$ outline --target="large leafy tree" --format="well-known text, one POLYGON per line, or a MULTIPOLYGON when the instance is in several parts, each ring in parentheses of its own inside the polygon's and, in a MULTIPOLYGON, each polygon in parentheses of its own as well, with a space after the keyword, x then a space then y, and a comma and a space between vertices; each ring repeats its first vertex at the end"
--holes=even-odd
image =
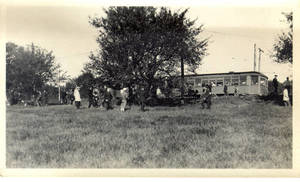
POLYGON ((55 71, 60 68, 55 62, 53 53, 32 44, 26 48, 17 45, 9 41, 6 45, 6 89, 8 93, 13 90, 18 92, 25 96, 29 96, 33 94, 38 90, 42 89, 46 83, 52 82, 55 75, 55 71))
POLYGON ((272 57, 273 57, 275 62, 282 63, 293 63, 293 13, 291 12, 289 13, 283 13, 289 26, 288 31, 289 32, 284 32, 278 36, 278 37, 275 44, 273 46, 273 52, 272 57))
POLYGON ((99 46, 99 52, 90 54, 91 61, 85 68, 105 80, 113 83, 117 82, 126 83, 138 83, 142 82, 150 87, 154 85, 163 78, 172 76, 178 73, 178 69, 182 60, 193 72, 201 62, 202 58, 206 55, 208 39, 198 37, 203 30, 203 25, 195 27, 195 20, 189 20, 186 16, 188 10, 173 12, 167 8, 141 7, 111 7, 104 10, 107 16, 102 18, 98 17, 90 18, 90 24, 99 30, 99 35, 97 39, 99 46))

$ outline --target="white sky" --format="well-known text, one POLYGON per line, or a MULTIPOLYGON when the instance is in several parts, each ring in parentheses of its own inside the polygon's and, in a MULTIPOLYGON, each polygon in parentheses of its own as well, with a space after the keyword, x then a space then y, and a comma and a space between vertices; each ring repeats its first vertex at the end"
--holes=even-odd
MULTIPOLYGON (((269 6, 255 7, 230 7, 200 6, 190 6, 189 9, 188 17, 192 19, 198 18, 197 24, 204 24, 205 30, 203 33, 203 37, 211 36, 210 43, 208 47, 208 51, 209 55, 204 58, 202 66, 198 69, 198 73, 215 73, 233 71, 253 71, 253 47, 254 43, 259 47, 263 49, 265 53, 262 55, 261 72, 265 74, 272 80, 274 74, 279 74, 279 80, 283 81, 286 76, 290 76, 292 72, 288 65, 274 63, 269 56, 276 38, 287 26, 281 13, 291 11, 290 7, 269 6)), ((26 45, 32 42, 48 50, 52 50, 56 57, 56 61, 61 64, 63 69, 73 77, 80 74, 84 64, 89 61, 89 52, 97 49, 96 39, 97 34, 96 30, 88 24, 88 16, 98 15, 103 16, 102 5, 94 6, 13 6, 7 7, 6 26, 6 40, 11 41, 19 45, 26 45)), ((172 7, 172 9, 183 9, 183 7, 172 7)))

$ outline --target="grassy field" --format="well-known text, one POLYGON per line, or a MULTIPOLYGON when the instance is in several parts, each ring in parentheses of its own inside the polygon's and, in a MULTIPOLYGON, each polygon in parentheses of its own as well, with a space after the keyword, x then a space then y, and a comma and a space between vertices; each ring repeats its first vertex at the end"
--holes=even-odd
POLYGON ((200 104, 190 105, 179 107, 152 107, 146 112, 140 112, 138 107, 134 106, 126 112, 120 112, 118 106, 114 110, 106 111, 98 109, 87 109, 84 102, 85 108, 78 110, 73 106, 67 105, 40 107, 31 107, 11 106, 7 107, 6 137, 7 141, 6 164, 8 168, 14 167, 49 168, 292 168, 292 109, 274 105, 270 103, 260 103, 245 101, 235 97, 227 98, 215 98, 211 110, 202 110, 200 104))

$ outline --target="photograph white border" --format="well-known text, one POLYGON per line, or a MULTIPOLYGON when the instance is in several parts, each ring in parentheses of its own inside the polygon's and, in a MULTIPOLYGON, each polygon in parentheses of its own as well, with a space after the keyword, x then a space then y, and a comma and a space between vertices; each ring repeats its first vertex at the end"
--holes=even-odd
POLYGON ((257 0, 251 1, 227 0, 223 1, 219 0, 201 1, 196 2, 190 1, 180 1, 178 0, 170 1, 140 1, 136 2, 132 1, 126 1, 126 3, 120 1, 103 1, 89 0, 85 1, 81 0, 62 0, 48 0, 44 1, 40 0, 32 0, 28 1, 16 0, 12 0, 0 4, 0 37, 0 51, 1 61, 0 70, 1 74, 0 76, 1 80, 0 88, 1 92, 0 107, 1 111, 0 115, 1 119, 0 136, 1 141, 0 158, 1 166, 0 175, 4 176, 27 177, 61 177, 66 176, 71 177, 300 177, 300 125, 296 118, 300 118, 297 108, 299 108, 299 75, 296 71, 299 65, 300 51, 294 51, 296 50, 300 50, 299 41, 300 43, 300 32, 299 28, 300 24, 299 5, 299 1, 293 0, 275 0, 261 1, 257 0), (211 8, 216 6, 220 7, 225 6, 246 7, 264 7, 283 6, 294 7, 294 47, 293 56, 294 60, 293 64, 294 92, 293 121, 293 169, 189 169, 135 169, 131 168, 119 169, 31 169, 27 168, 23 169, 5 168, 5 159, 6 153, 5 146, 5 112, 6 114, 5 105, 5 45, 6 41, 5 36, 5 28, 6 6, 86 6, 97 5, 118 5, 134 5, 139 6, 143 5, 164 6, 179 6, 183 4, 186 6, 208 6, 211 8))

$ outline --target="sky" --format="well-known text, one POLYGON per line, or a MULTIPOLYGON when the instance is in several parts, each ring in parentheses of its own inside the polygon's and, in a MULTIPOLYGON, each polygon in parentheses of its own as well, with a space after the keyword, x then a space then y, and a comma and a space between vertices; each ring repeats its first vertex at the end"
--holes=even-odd
MULTIPOLYGON (((292 67, 288 64, 278 64, 271 60, 270 56, 275 39, 282 31, 286 31, 288 26, 284 21, 285 19, 281 12, 289 12, 293 9, 287 6, 285 7, 274 6, 270 7, 263 6, 257 7, 228 7, 200 6, 180 7, 169 7, 174 10, 189 8, 187 17, 193 19, 197 19, 196 25, 204 24, 204 31, 199 38, 205 38, 210 37, 208 48, 209 55, 204 58, 201 66, 197 69, 197 73, 219 73, 233 71, 253 71, 254 44, 264 51, 261 58, 261 67, 260 71, 272 79, 275 74, 279 74, 279 81, 284 81, 287 76, 292 77, 292 67)), ((22 46, 33 43, 48 50, 52 50, 56 60, 71 77, 75 77, 79 75, 85 63, 89 61, 88 55, 92 51, 96 51, 98 47, 96 42, 97 30, 88 23, 88 16, 106 16, 103 12, 103 6, 21 6, 8 6, 6 10, 6 41, 10 41, 22 46)))

